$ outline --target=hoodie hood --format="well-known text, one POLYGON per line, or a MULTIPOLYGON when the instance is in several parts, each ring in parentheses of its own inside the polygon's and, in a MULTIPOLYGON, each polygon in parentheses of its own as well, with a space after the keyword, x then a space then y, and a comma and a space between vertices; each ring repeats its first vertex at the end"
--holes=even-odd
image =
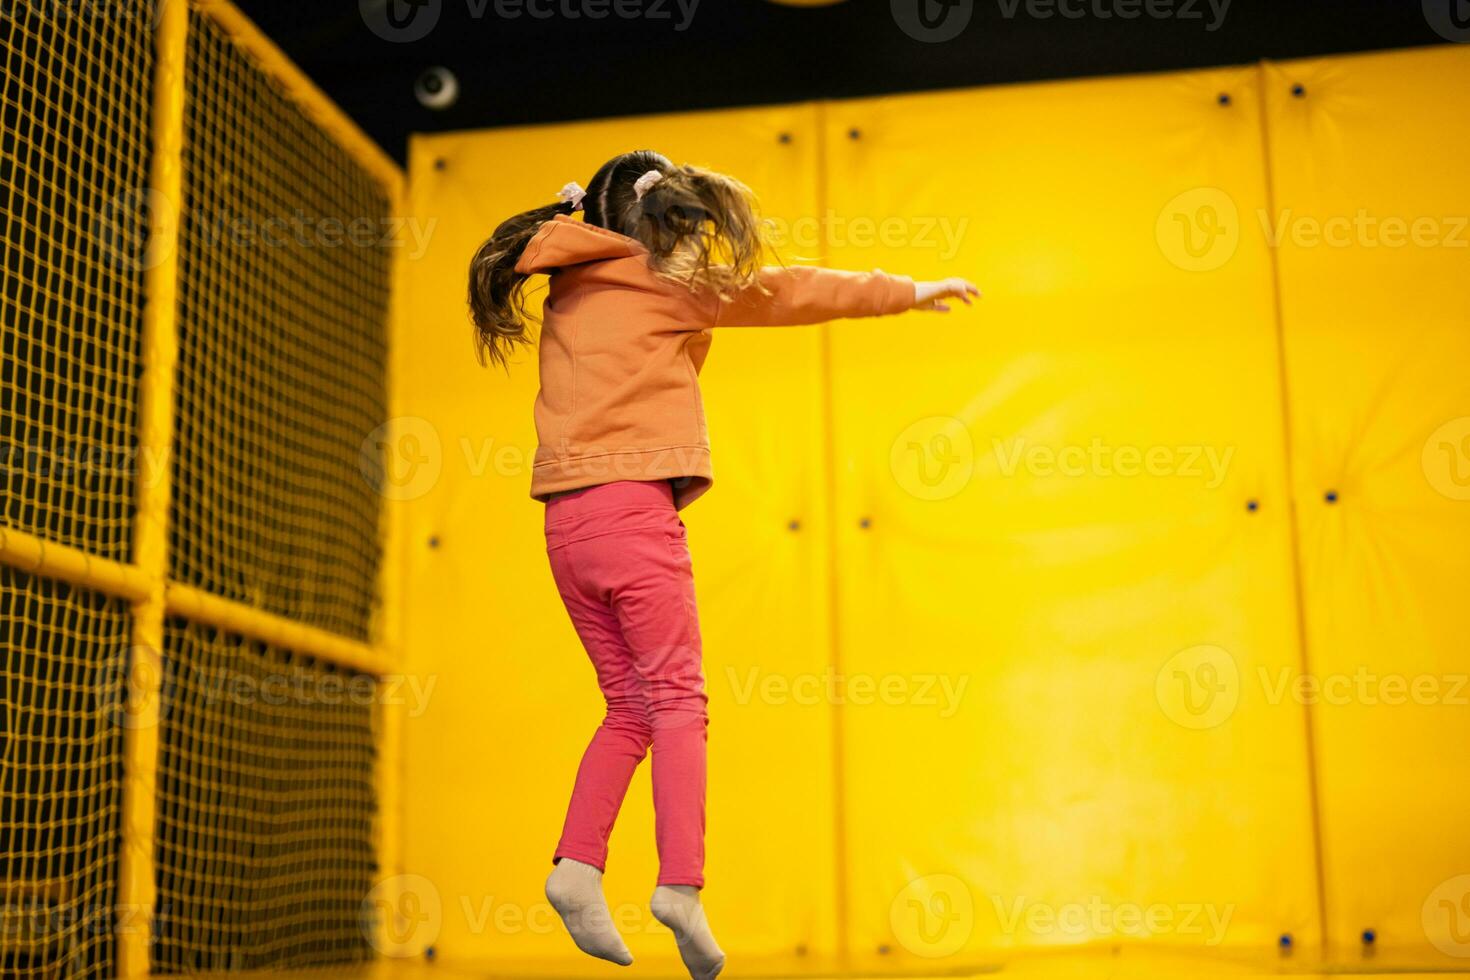
POLYGON ((548 273, 553 270, 595 261, 646 255, 647 248, 634 239, 565 215, 558 215, 543 224, 528 243, 515 269, 522 274, 548 273))

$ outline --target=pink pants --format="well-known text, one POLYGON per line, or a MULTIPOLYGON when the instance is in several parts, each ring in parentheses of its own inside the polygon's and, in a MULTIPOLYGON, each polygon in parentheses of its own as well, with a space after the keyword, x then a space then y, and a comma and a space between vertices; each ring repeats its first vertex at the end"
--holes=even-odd
POLYGON ((610 832, 635 769, 652 747, 652 778, 660 884, 703 885, 707 718, 700 640, 690 555, 668 482, 619 481, 558 496, 547 504, 545 533, 553 577, 576 630, 592 662, 606 705, 606 715, 581 760, 555 860, 569 858, 605 869, 610 832))

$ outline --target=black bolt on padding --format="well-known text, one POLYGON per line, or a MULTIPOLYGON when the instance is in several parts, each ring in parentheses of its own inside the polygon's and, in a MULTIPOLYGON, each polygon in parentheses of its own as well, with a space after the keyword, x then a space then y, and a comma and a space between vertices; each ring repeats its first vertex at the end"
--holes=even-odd
POLYGON ((437 952, 435 947, 433 945, 426 947, 424 955, 427 960, 432 961, 436 958, 437 952))
POLYGON ((1298 83, 1293 86, 1291 91, 1294 96, 1299 98, 1304 96, 1306 91, 1305 86, 1299 83, 1298 83))
POLYGON ((434 163, 434 169, 441 171, 447 169, 447 160, 443 158, 437 158, 434 163))
POLYGON ((863 517, 859 522, 859 526, 864 529, 867 529, 871 527, 871 519, 867 517, 863 517))
POLYGON ((1217 100, 1219 105, 1224 106, 1229 106, 1232 100, 1230 94, 1221 92, 1219 95, 1217 100))
POLYGON ((891 949, 887 944, 882 944, 877 947, 877 952, 881 955, 886 955, 890 953, 891 949))
POLYGON ((429 537, 428 542, 428 548, 434 549, 439 548, 440 540, 436 534, 429 537))
POLYGON ((788 523, 788 529, 792 531, 796 531, 800 529, 800 522, 796 519, 791 519, 788 523))
POLYGON ((1278 944, 1282 950, 1288 950, 1292 947, 1293 939, 1290 933, 1284 933, 1279 937, 1278 944))
POLYGON ((848 132, 848 135, 851 140, 857 140, 861 138, 861 130, 856 127, 851 127, 848 132))
POLYGON ((1371 945, 1375 943, 1376 939, 1376 931, 1370 928, 1363 930, 1362 935, 1361 934, 1362 942, 1366 945, 1371 945))
POLYGON ((788 132, 781 132, 778 137, 779 142, 783 144, 790 144, 792 141, 792 135, 788 132))
POLYGON ((1330 504, 1338 501, 1338 493, 1334 490, 1328 490, 1325 495, 1326 502, 1330 504))
POLYGON ((1252 499, 1247 502, 1247 511, 1254 512, 1259 509, 1259 501, 1252 499))

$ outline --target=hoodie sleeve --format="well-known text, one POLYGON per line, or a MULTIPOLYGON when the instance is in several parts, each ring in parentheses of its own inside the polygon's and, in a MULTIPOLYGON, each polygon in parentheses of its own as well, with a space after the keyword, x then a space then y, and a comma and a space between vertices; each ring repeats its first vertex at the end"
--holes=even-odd
POLYGON ((910 277, 889 275, 878 271, 859 273, 804 266, 800 267, 766 267, 760 274, 760 283, 764 288, 748 287, 730 299, 716 302, 712 325, 717 327, 740 326, 787 326, 820 323, 832 319, 896 314, 912 307, 915 299, 914 283, 910 277))

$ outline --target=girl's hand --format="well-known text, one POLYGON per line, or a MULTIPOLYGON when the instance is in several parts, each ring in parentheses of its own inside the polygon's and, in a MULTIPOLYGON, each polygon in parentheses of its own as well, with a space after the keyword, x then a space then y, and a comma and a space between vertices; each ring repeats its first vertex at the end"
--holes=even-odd
POLYGON ((972 283, 961 278, 950 278, 938 281, 915 282, 915 302, 911 309, 941 312, 948 312, 951 306, 943 300, 950 298, 958 298, 968 305, 972 304, 972 296, 977 298, 982 295, 979 289, 972 283))

